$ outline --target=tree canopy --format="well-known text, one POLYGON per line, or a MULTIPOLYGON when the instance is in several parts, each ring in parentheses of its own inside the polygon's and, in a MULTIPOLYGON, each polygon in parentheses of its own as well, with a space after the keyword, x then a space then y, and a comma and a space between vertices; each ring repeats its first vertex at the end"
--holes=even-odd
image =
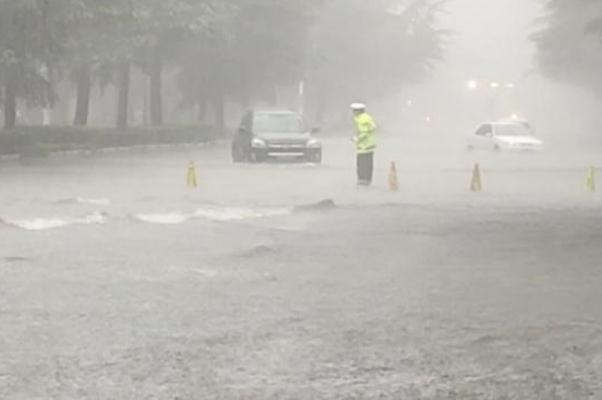
POLYGON ((592 91, 598 96, 602 96, 602 76, 600 72, 602 68, 602 3, 597 0, 548 0, 546 4, 547 15, 541 22, 541 26, 533 37, 538 49, 538 61, 541 71, 547 76, 554 79, 584 87, 592 91))
POLYGON ((432 63, 442 56, 445 32, 436 28, 435 18, 445 0, 329 0, 51 0, 0 0, 0 105, 4 110, 5 126, 14 126, 17 105, 51 107, 57 98, 57 84, 70 81, 75 88, 74 124, 86 126, 91 105, 91 87, 113 85, 117 90, 116 124, 124 128, 128 122, 128 105, 131 70, 148 77, 151 124, 163 124, 163 89, 165 71, 176 76, 181 106, 213 107, 221 121, 225 101, 248 106, 258 99, 275 102, 278 88, 295 86, 305 80, 310 94, 307 101, 322 110, 326 103, 386 95, 408 82, 424 79, 432 63))

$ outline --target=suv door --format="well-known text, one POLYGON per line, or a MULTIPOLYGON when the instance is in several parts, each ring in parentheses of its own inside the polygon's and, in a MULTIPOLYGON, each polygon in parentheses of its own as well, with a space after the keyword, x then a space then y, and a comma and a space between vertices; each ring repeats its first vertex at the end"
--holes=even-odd
POLYGON ((479 128, 475 133, 474 138, 475 147, 483 149, 490 149, 493 145, 492 141, 493 135, 493 124, 482 124, 479 128))

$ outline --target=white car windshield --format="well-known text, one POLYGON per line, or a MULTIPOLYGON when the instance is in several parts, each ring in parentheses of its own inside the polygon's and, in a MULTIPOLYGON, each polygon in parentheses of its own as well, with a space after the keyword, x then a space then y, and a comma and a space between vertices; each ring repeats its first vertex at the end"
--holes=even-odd
POLYGON ((299 115, 291 113, 289 114, 267 114, 256 114, 254 121, 254 129, 256 132, 267 133, 304 133, 306 129, 303 120, 299 115))
POLYGON ((499 124, 495 125, 495 136, 533 136, 533 132, 531 128, 526 124, 522 124, 517 123, 513 124, 499 124))

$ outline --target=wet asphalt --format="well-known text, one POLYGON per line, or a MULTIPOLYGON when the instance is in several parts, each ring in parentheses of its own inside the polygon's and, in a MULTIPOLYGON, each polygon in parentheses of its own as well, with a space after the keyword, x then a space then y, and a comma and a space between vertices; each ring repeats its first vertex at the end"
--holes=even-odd
POLYGON ((587 167, 600 161, 595 153, 560 151, 544 154, 468 154, 459 150, 392 141, 380 149, 374 188, 355 188, 352 151, 343 140, 327 140, 324 165, 273 163, 265 165, 231 165, 225 145, 79 158, 39 160, 23 165, 7 163, 0 165, 0 399, 602 399, 602 268, 602 213, 600 196, 585 189, 587 167), (468 189, 474 163, 482 165, 484 192, 472 194, 468 189), (389 161, 396 161, 401 190, 393 193, 387 187, 389 161), (186 188, 186 169, 190 160, 196 161, 199 188, 186 188))

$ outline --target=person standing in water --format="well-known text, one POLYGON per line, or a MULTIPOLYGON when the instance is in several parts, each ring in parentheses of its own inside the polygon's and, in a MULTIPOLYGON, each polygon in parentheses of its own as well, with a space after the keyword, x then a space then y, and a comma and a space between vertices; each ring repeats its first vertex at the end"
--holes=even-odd
POLYGON ((366 111, 366 105, 362 103, 353 103, 351 106, 354 116, 354 120, 356 131, 354 138, 357 154, 357 177, 359 186, 370 186, 373 180, 374 160, 374 153, 376 149, 376 124, 374 120, 366 111))

